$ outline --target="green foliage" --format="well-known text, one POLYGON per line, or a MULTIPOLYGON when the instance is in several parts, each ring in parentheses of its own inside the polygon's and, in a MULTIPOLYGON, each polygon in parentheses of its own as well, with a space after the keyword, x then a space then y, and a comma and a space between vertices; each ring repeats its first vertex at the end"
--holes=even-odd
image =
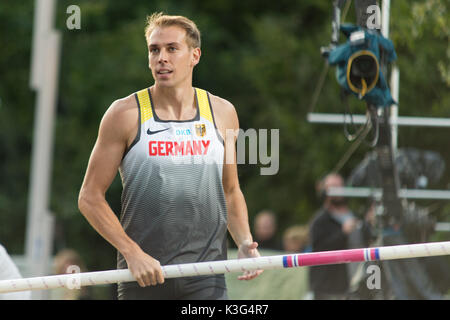
POLYGON ((34 96, 28 88, 29 78, 29 71, 33 9, 30 2, 1 2, 0 7, 0 39, 1 43, 0 56, 0 171, 1 178, 0 191, 0 241, 8 244, 8 251, 19 251, 23 250, 26 223, 27 195, 28 186, 34 109, 34 96))
MULTIPOLYGON (((157 11, 188 16, 196 21, 202 33, 202 58, 194 73, 194 85, 203 88, 232 102, 237 109, 241 129, 280 129, 280 165, 278 175, 262 177, 257 165, 239 165, 239 173, 241 186, 247 201, 250 219, 260 210, 267 208, 276 212, 280 222, 279 233, 293 223, 307 223, 319 205, 314 190, 315 181, 335 166, 350 145, 345 139, 341 126, 311 124, 306 121, 306 116, 323 62, 318 50, 330 40, 331 4, 325 0, 234 1, 228 0, 179 2, 173 0, 143 1, 84 0, 74 1, 62 0, 57 2, 55 27, 62 32, 63 39, 54 153, 51 207, 57 218, 56 249, 71 247, 81 251, 90 270, 115 268, 115 251, 89 225, 77 210, 77 199, 89 156, 95 142, 101 117, 112 102, 153 83, 148 67, 144 30, 146 16, 157 11), (67 30, 66 25, 66 7, 75 3, 81 7, 81 30, 67 30)), ((0 7, 0 172, 2 179, 0 186, 0 242, 6 243, 10 252, 21 253, 24 247, 35 94, 28 88, 34 7, 34 1, 1 1, 0 7)), ((400 115, 450 117, 448 0, 427 1, 391 1, 391 33, 399 58, 397 62, 401 72, 400 115)), ((446 160, 450 159, 448 144, 448 129, 434 129, 400 128, 398 146, 423 148, 440 152, 446 160)), ((344 107, 339 98, 339 89, 334 76, 334 70, 330 69, 315 111, 342 113, 344 107)), ((120 212, 121 181, 117 176, 106 196, 116 214, 120 212)), ((359 163, 370 148, 362 144, 341 171, 345 176, 359 163)), ((448 169, 440 184, 432 187, 446 189, 450 174, 448 169)), ((365 109, 359 101, 352 101, 358 113, 365 109)), ((441 217, 448 217, 448 209, 441 217)), ((347 21, 353 16, 350 11, 347 21)))

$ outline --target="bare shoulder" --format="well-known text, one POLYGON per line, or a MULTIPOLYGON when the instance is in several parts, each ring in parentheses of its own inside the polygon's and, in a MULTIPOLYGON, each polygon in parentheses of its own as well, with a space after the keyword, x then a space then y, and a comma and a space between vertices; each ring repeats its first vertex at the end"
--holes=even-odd
POLYGON ((129 116, 134 113, 137 113, 138 109, 137 107, 137 103, 135 99, 134 94, 132 94, 128 96, 114 101, 110 106, 105 113, 104 117, 108 117, 115 118, 116 121, 117 119, 118 118, 130 117, 129 116))
POLYGON ((137 103, 133 93, 128 96, 114 101, 106 111, 102 119, 100 127, 100 133, 110 134, 127 141, 133 140, 136 133, 139 117, 137 103))
POLYGON ((216 122, 219 128, 238 128, 238 118, 236 110, 233 104, 227 100, 218 96, 210 94, 211 105, 213 110, 216 122))

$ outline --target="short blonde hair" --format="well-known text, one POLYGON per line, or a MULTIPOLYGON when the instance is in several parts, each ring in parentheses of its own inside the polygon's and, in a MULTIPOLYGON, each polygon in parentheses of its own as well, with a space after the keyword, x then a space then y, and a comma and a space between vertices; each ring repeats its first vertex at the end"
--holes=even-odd
POLYGON ((307 226, 303 225, 294 225, 285 230, 285 231, 283 235, 283 240, 286 241, 295 241, 295 242, 303 247, 305 247, 309 240, 309 230, 307 226))
POLYGON ((54 259, 54 264, 55 272, 58 274, 63 274, 67 272, 66 268, 72 265, 78 266, 83 273, 86 269, 86 268, 83 261, 81 257, 76 251, 72 249, 66 248, 67 249, 63 249, 57 253, 54 259))
POLYGON ((175 16, 167 15, 162 12, 158 13, 154 13, 147 17, 147 21, 145 29, 145 35, 147 42, 151 34, 155 28, 160 27, 178 26, 186 31, 186 41, 188 45, 192 48, 201 48, 201 36, 200 32, 195 23, 191 20, 183 16, 175 16))

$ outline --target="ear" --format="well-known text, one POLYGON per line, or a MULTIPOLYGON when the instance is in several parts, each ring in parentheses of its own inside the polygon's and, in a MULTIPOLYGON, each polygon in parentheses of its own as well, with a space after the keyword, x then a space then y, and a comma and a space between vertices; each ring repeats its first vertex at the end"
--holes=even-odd
POLYGON ((192 66, 196 66, 199 63, 201 55, 201 49, 199 48, 196 48, 192 49, 192 66))

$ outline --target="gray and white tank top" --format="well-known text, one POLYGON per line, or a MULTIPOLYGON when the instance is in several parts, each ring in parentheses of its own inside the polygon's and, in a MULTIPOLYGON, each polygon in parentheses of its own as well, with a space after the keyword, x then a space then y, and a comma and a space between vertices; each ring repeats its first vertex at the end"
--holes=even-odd
MULTIPOLYGON (((160 265, 219 260, 226 259, 227 208, 222 183, 222 171, 224 155, 224 144, 216 126, 208 92, 195 87, 195 97, 197 108, 196 116, 188 121, 160 120, 156 114, 149 87, 135 94, 139 110, 139 130, 135 140, 125 153, 119 171, 123 186, 120 221, 126 233, 148 254, 160 261, 160 265)), ((117 268, 127 268, 126 260, 118 252, 117 268)))

